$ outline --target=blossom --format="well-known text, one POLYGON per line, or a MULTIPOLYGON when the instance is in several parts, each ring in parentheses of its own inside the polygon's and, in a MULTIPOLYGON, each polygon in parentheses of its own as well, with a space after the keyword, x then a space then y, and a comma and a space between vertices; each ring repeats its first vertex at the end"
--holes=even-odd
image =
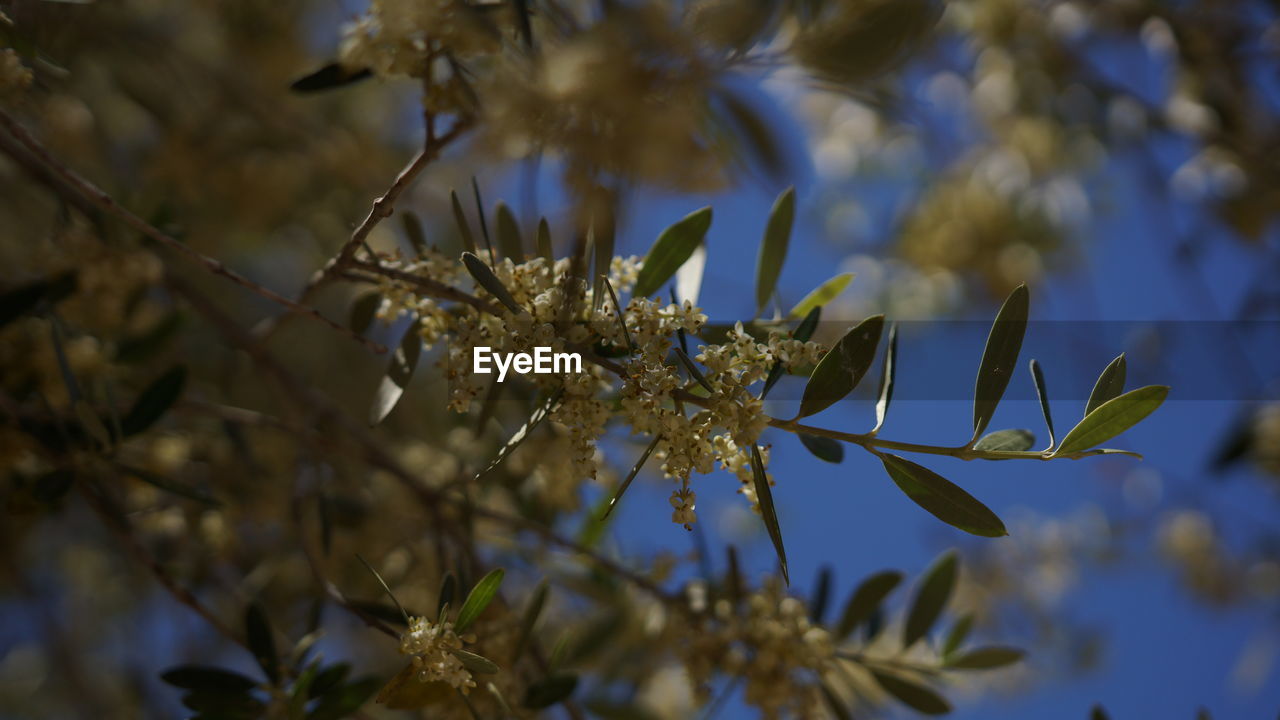
MULTIPOLYGON (((411 656, 413 665, 417 669, 419 681, 428 682, 442 681, 466 693, 476 684, 471 674, 453 652, 462 648, 464 638, 455 633, 452 622, 444 620, 436 624, 423 617, 414 617, 410 619, 408 631, 401 636, 400 653, 411 656)), ((475 640, 468 635, 467 640, 475 640)))

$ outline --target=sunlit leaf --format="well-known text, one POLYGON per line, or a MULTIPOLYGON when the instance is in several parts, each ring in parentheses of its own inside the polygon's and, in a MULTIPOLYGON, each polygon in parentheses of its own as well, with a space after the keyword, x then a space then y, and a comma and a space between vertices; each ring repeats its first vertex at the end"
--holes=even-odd
POLYGON ((473 587, 461 608, 456 619, 454 628, 457 633, 464 633, 488 606, 495 596, 501 584, 505 574, 503 569, 499 568, 489 572, 473 587))
POLYGON ((805 317, 815 308, 822 307, 837 297, 848 285, 854 277, 854 273, 843 273, 828 280, 813 290, 787 313, 789 317, 797 319, 805 317))
POLYGON ((1018 662, 1024 657, 1025 653, 1019 649, 1004 647, 991 646, 972 649, 945 662, 947 668, 955 670, 987 670, 1001 668, 1018 662))
POLYGON ((815 414, 844 398, 855 388, 873 362, 884 322, 883 315, 876 315, 867 319, 847 332, 822 358, 810 376, 803 393, 798 418, 815 414))
POLYGON ((121 431, 126 437, 138 434, 146 430, 161 418, 177 401, 181 397, 186 380, 187 372, 185 366, 177 366, 167 371, 158 378, 141 393, 129 411, 121 420, 121 431))
POLYGON ((701 286, 704 275, 707 257, 706 242, 699 244, 689 258, 676 273, 674 285, 674 291, 680 303, 687 301, 695 305, 699 300, 701 286))
POLYGON ((1000 537, 1008 534, 1002 522, 992 511, 961 488, 926 468, 895 455, 886 454, 881 456, 885 468, 894 482, 906 495, 923 508, 944 522, 972 534, 989 537, 1000 537))
POLYGON ((1123 394, 1104 403, 1089 414, 1069 432, 1054 453, 1058 455, 1087 450, 1115 437, 1144 419, 1158 408, 1165 400, 1170 389, 1166 386, 1146 386, 1123 394))
POLYGON ((793 224, 795 207, 795 190, 793 186, 783 191, 777 198, 770 212, 760 250, 757 267, 756 286, 756 297, 757 315, 763 311, 774 291, 785 260, 793 224))
POLYGON ((988 337, 980 365, 975 386, 973 440, 978 439, 986 429, 1012 376, 1024 337, 1029 311, 1029 293, 1025 285, 1019 285, 1008 297, 997 315, 988 337))
POLYGON ((1035 442, 1035 435, 1027 429, 1006 429, 992 432, 984 436, 974 445, 973 449, 986 452, 1021 452, 1030 450, 1035 442))
POLYGON ((406 330, 389 363, 388 370, 381 380, 370 409, 369 421, 371 425, 376 425, 386 418, 399 401, 415 372, 421 348, 421 339, 417 323, 412 321, 406 330))
POLYGON ((522 703, 525 708, 536 710, 545 709, 570 697, 578 685, 578 676, 571 673, 557 673, 546 677, 529 686, 522 703))
POLYGON ((692 213, 664 230, 659 236, 646 256, 633 291, 634 297, 647 297, 658 291, 692 255, 702 242, 712 222, 712 208, 706 207, 692 213))
POLYGON ((499 249, 502 254, 517 264, 522 263, 524 258, 523 241, 519 224, 512 210, 503 202, 499 201, 495 209, 496 217, 496 230, 499 249))
POLYGON ((469 252, 463 252, 462 259, 465 267, 476 282, 504 305, 512 312, 518 314, 525 312, 502 283, 488 266, 477 256, 469 252))
POLYGON ((868 620, 880 606, 886 596, 899 585, 903 578, 902 573, 895 571, 883 571, 865 578, 850 596, 845 605, 839 622, 835 630, 836 639, 845 639, 859 625, 868 620))
POLYGON ((245 618, 247 644, 255 659, 272 683, 280 683, 280 663, 270 625, 263 608, 257 602, 253 602, 247 608, 245 618))
POLYGON ((844 458, 844 447, 840 442, 829 438, 803 433, 798 433, 799 438, 805 448, 818 458, 827 462, 835 464, 841 463, 844 458))
POLYGON ((1123 352, 1107 366, 1098 378, 1086 404, 1085 416, 1089 414, 1106 402, 1122 394, 1126 378, 1127 363, 1123 352))
POLYGON ((1054 430, 1046 386, 1040 366, 1036 359, 1031 359, 1030 364, 1030 369, 1041 409, 1049 435, 1049 445, 1046 451, 1052 450, 1056 443, 1054 430))
POLYGON ((929 687, 895 674, 880 670, 872 669, 872 674, 878 685, 890 695, 910 708, 927 715, 939 715, 949 713, 952 709, 950 704, 940 695, 929 687))
POLYGON ((784 545, 768 480, 760 453, 758 445, 753 444, 751 458, 754 477, 754 486, 758 503, 764 523, 780 563, 781 571, 785 582, 789 585, 789 574, 784 545))
POLYGON ((896 371, 897 337, 897 326, 895 322, 890 327, 884 362, 875 406, 876 418, 876 424, 870 433, 874 435, 880 431, 887 416, 888 409, 892 400, 896 371))

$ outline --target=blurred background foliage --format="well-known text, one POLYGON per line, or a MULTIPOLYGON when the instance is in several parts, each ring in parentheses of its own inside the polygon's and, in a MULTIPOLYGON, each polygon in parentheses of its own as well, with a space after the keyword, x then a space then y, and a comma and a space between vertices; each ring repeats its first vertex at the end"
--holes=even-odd
MULTIPOLYGON (((422 142, 424 113, 473 122, 400 201, 424 220, 428 240, 451 255, 461 246, 448 194, 478 178, 490 201, 506 195, 527 230, 544 214, 565 252, 602 216, 614 218, 627 255, 652 203, 738 197, 750 187, 802 186, 797 254, 813 253, 806 275, 828 277, 833 263, 858 274, 827 320, 885 312, 898 319, 982 317, 1017 284, 1068 284, 1113 255, 1132 265, 1134 306, 1146 291, 1194 295, 1208 320, 1274 322, 1280 305, 1276 214, 1280 211, 1280 9, 1265 1, 849 0, 560 1, 494 2, 238 0, 0 1, 0 107, 32 131, 52 154, 156 226, 262 284, 292 297, 334 253, 422 142), (1130 185, 1143 187, 1138 216, 1161 235, 1157 253, 1178 276, 1155 285, 1114 222, 1136 195, 1130 185)), ((171 717, 182 710, 156 673, 184 661, 247 667, 234 646, 157 588, 154 567, 197 593, 216 617, 240 619, 250 598, 261 599, 282 638, 307 635, 325 582, 369 601, 381 592, 354 554, 368 558, 407 608, 432 608, 447 570, 473 582, 490 563, 510 566, 511 607, 545 575, 564 591, 549 612, 545 652, 584 615, 609 639, 572 660, 598 674, 613 703, 661 717, 693 716, 667 654, 680 629, 667 624, 663 643, 644 631, 657 609, 546 540, 440 507, 431 519, 338 423, 321 418, 319 442, 273 380, 171 288, 181 282, 245 332, 261 330, 281 309, 143 239, 76 198, 31 151, 0 129, 0 263, 5 293, 40 282, 51 312, 9 318, 0 333, 4 424, 0 429, 4 492, 0 716, 171 717), (78 429, 82 405, 125 408, 177 365, 187 367, 183 394, 170 413, 102 458, 78 429), (465 525, 470 543, 445 536, 465 525)), ((968 543, 954 603, 979 617, 982 632, 1045 652, 1039 666, 958 687, 957 705, 993 686, 1015 690, 1094 666, 1105 642, 1063 608, 1086 566, 1163 562, 1205 607, 1248 609, 1272 640, 1245 648, 1236 673, 1273 688, 1280 572, 1274 491, 1280 474, 1280 406, 1273 357, 1259 361, 1248 344, 1217 349, 1222 356, 1248 356, 1226 420, 1201 431, 1215 445, 1206 466, 1172 470, 1262 487, 1244 513, 1161 490, 1163 468, 1123 476, 1123 499, 1144 509, 1136 514, 1100 503, 1075 512, 1031 513, 1010 528, 1018 543, 968 543)), ((378 433, 402 466, 442 489, 488 461, 527 414, 533 394, 513 389, 495 411, 508 433, 444 411, 444 384, 424 372, 378 433)), ((520 449, 485 486, 482 500, 586 545, 616 547, 589 518, 598 490, 555 470, 568 441, 549 431, 520 449)), ((361 419, 387 359, 298 318, 280 324, 263 344, 302 382, 361 419)), ((330 603, 324 611, 327 653, 384 680, 396 672, 392 652, 330 603)), ((645 579, 675 588, 707 561, 670 532, 627 559, 645 579)), ((363 287, 329 286, 313 300, 327 317, 344 318, 363 287)), ((400 223, 382 223, 368 240, 380 252, 410 248, 400 223)), ((730 265, 710 266, 707 287, 750 295, 730 265)), ((599 485, 610 489, 638 451, 622 446, 599 485)), ((793 301, 809 290, 792 278, 779 291, 793 301)), ((856 709, 880 707, 885 695, 871 688, 856 709)))

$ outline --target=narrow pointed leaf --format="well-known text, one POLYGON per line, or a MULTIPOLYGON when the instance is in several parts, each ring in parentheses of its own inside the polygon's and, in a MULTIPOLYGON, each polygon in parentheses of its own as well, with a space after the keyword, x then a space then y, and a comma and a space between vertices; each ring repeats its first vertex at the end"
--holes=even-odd
POLYGON ((1035 435, 1026 429, 1007 429, 992 432, 984 436, 974 445, 974 450, 985 451, 1018 452, 1029 451, 1035 443, 1035 435))
POLYGON ((371 407, 369 419, 370 425, 376 425, 385 419, 398 402, 413 376, 417 365, 421 348, 421 340, 416 320, 406 330, 398 347, 392 355, 387 372, 381 380, 371 407))
POLYGON ((706 207, 692 213, 669 227, 661 233, 646 256, 633 291, 634 297, 648 297, 659 290, 693 254, 702 242, 712 222, 712 208, 706 207))
POLYGON ((811 375, 804 390, 798 417, 804 417, 815 414, 844 398, 855 388, 873 362, 883 326, 883 315, 877 315, 869 318, 847 332, 835 346, 821 359, 811 375))
POLYGON ((126 437, 138 434, 146 430, 161 418, 177 401, 181 396, 185 385, 187 373, 185 366, 175 366, 159 377, 140 394, 129 411, 121 420, 121 432, 126 437))
POLYGON ((755 491, 763 520, 778 557, 784 580, 789 586, 789 573, 783 541, 769 484, 762 459, 760 455, 758 445, 753 444, 751 458, 753 469, 755 491))
POLYGON ((549 593, 549 583, 544 579, 539 584, 533 593, 523 613, 520 632, 512 659, 513 664, 523 653, 533 636, 534 629, 546 603, 549 593))
POLYGON ((484 205, 476 178, 473 175, 472 182, 473 195, 481 231, 489 257, 496 262, 497 257, 494 250, 492 241, 489 233, 484 209, 484 205))
POLYGON ((504 577, 504 571, 500 568, 492 571, 485 575, 472 589, 460 610, 455 623, 455 632, 460 633, 465 632, 488 606, 495 596, 504 577))
POLYGON ((824 700, 832 714, 837 720, 853 720, 853 716, 849 709, 824 679, 820 686, 824 700))
POLYGON ((844 460, 844 447, 840 442, 829 438, 802 433, 798 433, 799 439, 807 450, 820 459, 830 463, 838 464, 844 460))
POLYGON ((498 201, 496 208, 496 229, 499 248, 500 252, 514 263, 518 264, 522 262, 524 258, 523 241, 518 222, 512 210, 504 202, 498 201))
POLYGON ((373 72, 368 68, 349 69, 337 62, 332 62, 292 82, 290 88, 293 92, 304 93, 317 92, 337 88, 372 77, 373 72))
POLYGON ((1090 720, 1110 720, 1110 717, 1103 707, 1099 704, 1095 704, 1091 710, 1090 715, 1090 720))
POLYGON ((904 625, 902 643, 905 650, 927 635, 941 615, 953 592, 958 574, 958 556, 954 550, 943 553, 926 572, 921 581, 904 625))
POLYGON ((867 577, 850 596, 844 608, 835 632, 836 638, 842 640, 847 637, 861 624, 870 619, 885 599, 902 581, 904 575, 897 571, 883 571, 867 577))
POLYGON ((280 679, 280 665, 271 628, 265 613, 260 605, 255 602, 248 606, 245 617, 247 644, 259 665, 273 683, 278 683, 280 679))
POLYGON ((972 534, 988 537, 1000 537, 1008 534, 1002 522, 992 511, 961 488, 926 468, 892 454, 884 454, 882 460, 887 472, 898 487, 913 501, 942 521, 972 534))
POLYGON ((642 454, 610 500, 602 518, 608 518, 647 460, 655 449, 661 439, 660 435, 654 437, 651 443, 642 454))
POLYGON ((875 410, 876 414, 876 423, 871 433, 878 433, 885 421, 892 398, 895 380, 896 370, 897 338, 897 327, 896 323, 890 326, 888 339, 875 410))
POLYGON ((871 670, 872 674, 878 685, 890 695, 905 705, 921 713, 928 715, 940 715, 949 713, 952 707, 945 699, 932 689, 913 680, 909 680, 901 676, 878 670, 871 670))
POLYGON ((637 352, 637 348, 633 342, 626 324, 625 312, 611 283, 606 276, 601 275, 598 279, 603 282, 615 310, 618 324, 624 337, 628 350, 633 354, 637 352))
POLYGON ((972 628, 974 618, 972 614, 967 614, 957 620, 948 633, 942 649, 942 655, 945 657, 953 655, 960 647, 967 638, 972 628))
POLYGON ((820 569, 816 586, 809 604, 811 620, 816 624, 822 624, 826 609, 830 599, 832 576, 832 572, 830 566, 825 566, 820 569))
POLYGON ((788 316, 792 318, 802 318, 815 308, 822 307, 837 297, 847 286, 854 277, 854 273, 843 273, 826 281, 812 291, 788 312, 788 316))
POLYGON ((422 256, 427 249, 427 244, 424 230, 421 221, 417 215, 411 211, 405 211, 402 217, 402 225, 406 235, 414 251, 417 256, 422 256))
POLYGON ((988 337, 977 376, 975 387, 973 440, 979 438, 986 429, 1012 376, 1024 337, 1029 311, 1029 293, 1025 285, 1019 285, 1006 300, 996 317, 988 337))
POLYGON ((169 492, 212 506, 218 506, 222 504, 214 497, 196 487, 172 479, 163 475, 151 472, 142 468, 122 464, 117 467, 129 476, 160 489, 169 492))
POLYGON ((1049 445, 1045 452, 1052 450, 1056 443, 1055 435, 1046 386, 1040 366, 1037 360, 1033 359, 1030 362, 1030 371, 1032 375, 1037 395, 1049 435, 1049 445))
POLYGON ((352 303, 349 313, 349 327, 354 332, 362 334, 370 328, 376 316, 377 311, 381 304, 382 298, 378 292, 370 292, 361 295, 352 303))
POLYGON ((445 609, 453 602, 457 586, 457 580, 453 573, 446 571, 443 576, 438 596, 437 609, 437 619, 442 620, 445 613, 445 609))
POLYGON ((1096 383, 1086 404, 1085 416, 1089 414, 1106 402, 1122 394, 1126 378, 1127 363, 1123 352, 1109 364, 1101 374, 1096 383))
POLYGON ((1084 418, 1064 438, 1054 455, 1077 452, 1092 448, 1117 436, 1144 419, 1158 408, 1165 400, 1170 389, 1166 386, 1146 386, 1123 394, 1102 404, 1084 418))
POLYGON ((450 197, 453 215, 463 244, 463 248, 465 252, 476 253, 476 248, 475 240, 470 226, 458 197, 456 191, 451 190, 450 197))
POLYGON ((503 462, 551 412, 559 402, 563 390, 557 389, 544 403, 534 410, 527 422, 518 429, 503 447, 493 461, 476 475, 476 481, 487 474, 503 462))
POLYGON ((793 226, 795 203, 795 187, 789 187, 778 196, 770 212, 761 246, 757 267, 756 286, 756 294, 757 316, 763 311, 774 291, 784 263, 793 226))
POLYGON ((599 290, 599 285, 609 274, 615 250, 615 227, 611 209, 605 209, 599 217, 592 216, 591 232, 594 262, 594 274, 593 295, 598 306, 601 298, 599 290))
POLYGON ((450 653, 454 655, 463 665, 467 670, 473 673, 484 674, 496 674, 500 669, 498 665, 489 659, 475 653, 460 649, 450 649, 450 653))
POLYGON ((545 217, 540 219, 537 229, 536 236, 536 243, 538 255, 544 258, 550 263, 554 263, 554 256, 551 233, 547 219, 545 217))
POLYGON ((947 661, 945 665, 948 669, 961 670, 987 670, 1001 668, 1018 662, 1026 655, 1023 651, 1013 648, 992 646, 973 649, 947 661))
POLYGON ((674 290, 680 304, 687 301, 695 305, 699 302, 701 285, 703 280, 707 257, 706 242, 699 244, 689 258, 678 270, 675 277, 674 290))
POLYGON ((488 266, 477 256, 469 252, 463 252, 462 258, 464 265, 475 281, 512 312, 518 314, 526 311, 518 304, 507 289, 488 266))
POLYGON ((373 566, 360 555, 356 554, 357 558, 374 577, 394 604, 399 612, 406 626, 410 624, 410 617, 408 613, 400 603, 391 590, 389 586, 373 566))
POLYGON ((677 347, 674 351, 677 357, 692 379, 696 381, 710 393, 715 393, 714 389, 703 375, 689 356, 681 349, 677 347))

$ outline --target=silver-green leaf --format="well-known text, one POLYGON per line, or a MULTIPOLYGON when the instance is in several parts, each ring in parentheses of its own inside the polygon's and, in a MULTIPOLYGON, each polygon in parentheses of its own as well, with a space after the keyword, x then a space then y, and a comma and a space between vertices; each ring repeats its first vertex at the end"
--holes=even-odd
POLYGON ((789 571, 782 537, 768 480, 760 453, 758 445, 753 444, 751 458, 754 477, 754 484, 757 500, 766 529, 773 544, 780 563, 781 571, 785 582, 789 585, 789 571))
POLYGON ((1152 385, 1136 389, 1107 401, 1090 413, 1068 433, 1054 454, 1059 455, 1087 450, 1115 437, 1139 422, 1156 410, 1165 400, 1170 389, 1166 386, 1156 386, 1152 385))
POLYGON ((498 568, 488 573, 473 587, 460 610, 454 627, 455 631, 460 634, 465 632, 478 618, 493 600, 504 577, 504 569, 498 568))
POLYGON ((788 314, 792 318, 803 318, 814 308, 826 305, 843 291, 854 277, 854 273, 843 273, 828 280, 816 288, 803 298, 797 305, 792 308, 788 314))
POLYGON ((711 207, 705 207, 694 212, 667 228, 661 233, 646 256, 633 291, 634 297, 647 297, 658 291, 690 257, 702 242, 711 225, 713 213, 711 207))
POLYGON ((1012 376, 1024 337, 1029 311, 1029 293, 1025 285, 1018 285, 1006 300, 995 319, 987 340, 976 381, 973 419, 974 425, 973 440, 978 439, 986 429, 1012 376))
POLYGON ((786 189, 778 196, 770 212, 760 250, 757 268, 756 283, 757 316, 763 311, 774 291, 784 263, 788 247, 794 219, 795 203, 795 186, 786 189))
POLYGON ((1109 364, 1100 375, 1091 393, 1086 405, 1085 415, 1089 414, 1106 402, 1120 395, 1123 391, 1126 378, 1127 363, 1123 352, 1109 364))
POLYGON ((1037 360, 1033 359, 1030 362, 1030 369, 1035 387, 1037 396, 1047 428, 1049 437, 1049 445, 1045 452, 1052 450, 1056 443, 1055 435, 1046 386, 1040 366, 1037 360))
POLYGON ((462 257, 464 265, 475 281, 512 312, 519 314, 525 310, 516 302, 514 298, 489 267, 477 256, 469 252, 463 252, 462 257))
POLYGON ((369 419, 370 425, 377 425, 388 415, 398 402, 413 376, 417 365, 421 347, 421 340, 416 320, 406 330, 397 349, 393 353, 387 372, 381 380, 371 407, 369 419))
POLYGON ((986 435, 975 444, 973 450, 988 452, 1024 452, 1030 450, 1035 442, 1035 435, 1027 429, 1007 429, 992 432, 986 435))
POLYGON ((971 534, 987 537, 1000 537, 1008 534, 1002 522, 992 511, 961 488, 925 467, 891 454, 885 454, 881 456, 885 468, 893 481, 908 497, 934 516, 946 523, 971 534))
POLYGON ((873 362, 884 322, 883 315, 876 315, 869 318, 853 328, 819 361, 808 381, 803 393, 798 418, 815 414, 844 398, 854 389, 873 362))
POLYGON ((523 240, 518 221, 510 207, 503 202, 499 201, 496 207, 496 229, 499 248, 503 255, 518 264, 524 260, 523 240))
POLYGON ((895 380, 896 370, 897 338, 897 326, 895 322, 890 327, 883 368, 875 407, 876 417, 876 423, 871 432, 872 435, 878 433, 886 419, 888 409, 891 403, 895 380))
POLYGON ((928 634, 939 618, 949 601, 956 584, 958 573, 958 555, 952 550, 942 554, 925 573, 922 579, 904 625, 902 643, 904 650, 910 647, 928 634))

